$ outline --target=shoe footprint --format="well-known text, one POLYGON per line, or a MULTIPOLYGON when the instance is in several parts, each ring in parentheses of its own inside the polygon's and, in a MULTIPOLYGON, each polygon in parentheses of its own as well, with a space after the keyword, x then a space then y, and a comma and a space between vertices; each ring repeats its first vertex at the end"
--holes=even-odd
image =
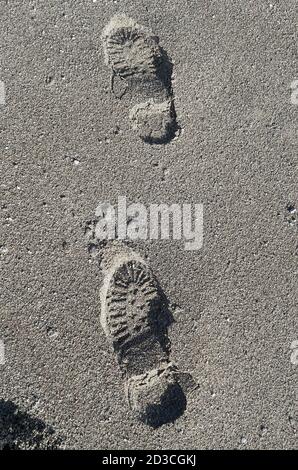
POLYGON ((124 15, 114 16, 104 30, 102 36, 106 62, 112 69, 114 81, 116 77, 124 81, 131 94, 136 101, 129 111, 129 117, 133 128, 144 142, 152 144, 160 144, 167 143, 174 138, 178 130, 171 79, 172 73, 172 66, 165 51, 160 47, 158 38, 149 30, 138 24, 132 19, 124 15))

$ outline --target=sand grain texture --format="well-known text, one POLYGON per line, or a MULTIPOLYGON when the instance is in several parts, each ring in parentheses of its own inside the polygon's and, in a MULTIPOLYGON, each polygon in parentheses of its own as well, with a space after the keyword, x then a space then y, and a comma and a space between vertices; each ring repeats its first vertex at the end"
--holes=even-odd
POLYGON ((297 206, 297 106, 291 103, 291 83, 297 76, 297 4, 296 0, 220 2, 196 0, 156 1, 43 1, 28 2, 7 0, 0 5, 1 80, 5 83, 6 105, 0 104, 1 179, 0 184, 0 337, 5 343, 6 364, 0 366, 0 399, 15 403, 22 411, 50 426, 64 440, 63 446, 74 448, 137 449, 242 448, 297 448, 297 366, 291 362, 293 340, 298 341, 297 314, 297 261, 298 227, 294 210, 297 206), (186 252, 181 241, 155 241, 135 244, 134 249, 149 263, 169 301, 174 320, 168 331, 171 347, 171 360, 198 380, 200 386, 187 397, 186 411, 177 419, 156 429, 136 420, 126 402, 121 374, 105 334, 100 325, 100 291, 104 277, 98 265, 97 248, 89 245, 84 230, 100 201, 116 204, 118 195, 125 195, 129 202, 156 203, 204 203, 204 246, 198 252, 186 252), (173 64, 172 84, 180 136, 157 146, 144 141, 132 130, 129 111, 144 100, 136 100, 136 91, 128 87, 120 100, 111 91, 111 69, 106 65, 102 45, 102 31, 114 15, 123 13, 157 35, 173 64))

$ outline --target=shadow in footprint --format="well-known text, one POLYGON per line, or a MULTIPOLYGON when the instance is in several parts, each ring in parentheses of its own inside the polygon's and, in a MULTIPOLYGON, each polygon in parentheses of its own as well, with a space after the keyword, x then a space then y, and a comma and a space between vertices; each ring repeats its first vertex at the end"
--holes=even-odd
POLYGON ((62 439, 55 435, 55 432, 53 428, 49 426, 40 419, 32 417, 27 413, 20 410, 16 404, 11 401, 0 399, 0 450, 13 450, 22 449, 26 450, 33 449, 46 449, 44 450, 58 449, 62 443, 62 439))
POLYGON ((186 409, 187 403, 186 396, 179 383, 172 383, 168 388, 164 394, 160 398, 160 403, 153 405, 149 405, 146 410, 146 423, 154 428, 158 428, 164 424, 173 422, 182 415, 186 409))
POLYGON ((152 304, 148 314, 149 318, 149 322, 154 333, 154 335, 158 340, 163 350, 169 355, 171 347, 170 341, 168 335, 168 330, 171 324, 175 322, 173 315, 170 309, 170 304, 168 299, 165 293, 162 289, 157 280, 157 287, 158 297, 152 304))
MULTIPOLYGON (((139 412, 139 416, 142 421, 153 428, 157 428, 168 423, 172 423, 181 416, 185 412, 187 405, 186 391, 188 387, 184 387, 184 381, 185 377, 194 387, 194 382, 190 374, 186 373, 180 373, 178 369, 174 365, 169 363, 170 371, 167 379, 164 375, 166 369, 160 368, 152 382, 150 377, 141 384, 139 391, 144 390, 139 395, 137 401, 140 407, 139 412)), ((149 335, 152 335, 158 342, 169 361, 171 350, 170 340, 168 336, 168 330, 171 324, 175 321, 170 308, 169 300, 157 281, 157 285, 158 297, 152 301, 148 314, 149 318, 149 323, 151 327, 149 335)), ((138 337, 139 342, 144 344, 144 337, 138 337)), ((150 355, 150 348, 147 353, 150 355)))
POLYGON ((159 46, 160 50, 160 57, 158 58, 158 62, 156 65, 157 72, 157 76, 167 90, 169 95, 172 95, 172 82, 173 64, 167 53, 163 47, 159 46))
MULTIPOLYGON (((187 405, 186 390, 191 382, 191 388, 195 388, 194 381, 189 373, 181 374, 177 369, 176 379, 177 381, 169 385, 160 398, 159 403, 148 405, 144 415, 146 423, 154 428, 158 428, 164 424, 173 422, 181 416, 182 416, 186 409, 187 405), (185 377, 188 384, 184 383, 183 384, 185 377), (180 384, 180 380, 183 376, 183 378, 180 384)), ((171 324, 175 322, 172 312, 170 308, 170 303, 165 293, 158 283, 158 291, 160 300, 159 309, 154 308, 150 309, 153 316, 152 323, 155 333, 161 346, 169 357, 171 350, 170 340, 168 336, 168 330, 171 324)))

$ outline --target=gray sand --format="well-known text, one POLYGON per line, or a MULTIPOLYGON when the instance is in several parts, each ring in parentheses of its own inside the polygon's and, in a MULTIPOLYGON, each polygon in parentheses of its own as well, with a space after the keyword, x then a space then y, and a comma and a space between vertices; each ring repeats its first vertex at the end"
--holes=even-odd
POLYGON ((1 80, 5 83, 6 105, 0 104, 1 127, 0 268, 1 298, 0 337, 5 343, 5 364, 0 366, 0 400, 13 402, 23 412, 53 428, 66 448, 107 449, 298 448, 297 375, 298 365, 291 362, 291 344, 298 339, 297 306, 298 216, 297 181, 297 105, 291 103, 291 83, 297 76, 297 4, 296 0, 273 1, 123 0, 30 1, 10 0, 1 1, 1 80), (148 260, 171 305, 175 321, 168 330, 172 345, 171 357, 182 370, 189 371, 200 385, 187 399, 187 409, 179 419, 154 429, 136 420, 128 407, 123 390, 123 383, 113 352, 100 325, 100 291, 102 279, 97 260, 89 254, 83 228, 101 201, 116 203, 118 195, 125 195, 129 202, 158 203, 204 203, 204 246, 199 251, 185 251, 182 241, 147 241, 134 245, 148 260), (160 42, 174 62, 173 89, 177 119, 182 130, 180 137, 164 145, 148 145, 132 133, 125 100, 117 100, 110 90, 110 70, 104 63, 100 34, 113 15, 123 11, 159 36, 160 42))

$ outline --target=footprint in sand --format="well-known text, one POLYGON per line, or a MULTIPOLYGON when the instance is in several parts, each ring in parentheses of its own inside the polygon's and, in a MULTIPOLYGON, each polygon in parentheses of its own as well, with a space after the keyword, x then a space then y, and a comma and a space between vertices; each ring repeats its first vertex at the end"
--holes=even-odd
POLYGON ((142 140, 151 144, 161 144, 169 142, 176 134, 178 129, 176 118, 171 80, 172 66, 165 52, 159 45, 159 39, 149 30, 138 24, 132 19, 124 15, 114 16, 104 30, 102 36, 106 62, 112 69, 113 75, 113 82, 116 77, 125 82, 126 87, 130 92, 135 104, 132 104, 129 114, 132 126, 137 132, 142 140))
POLYGON ((130 407, 140 420, 154 427, 173 421, 183 413, 186 407, 186 397, 184 392, 197 387, 190 374, 179 372, 176 366, 169 360, 169 341, 167 335, 167 329, 171 320, 163 294, 150 268, 136 253, 130 251, 111 258, 104 269, 105 275, 101 295, 101 324, 115 351, 125 382, 125 388, 128 401, 130 407))

